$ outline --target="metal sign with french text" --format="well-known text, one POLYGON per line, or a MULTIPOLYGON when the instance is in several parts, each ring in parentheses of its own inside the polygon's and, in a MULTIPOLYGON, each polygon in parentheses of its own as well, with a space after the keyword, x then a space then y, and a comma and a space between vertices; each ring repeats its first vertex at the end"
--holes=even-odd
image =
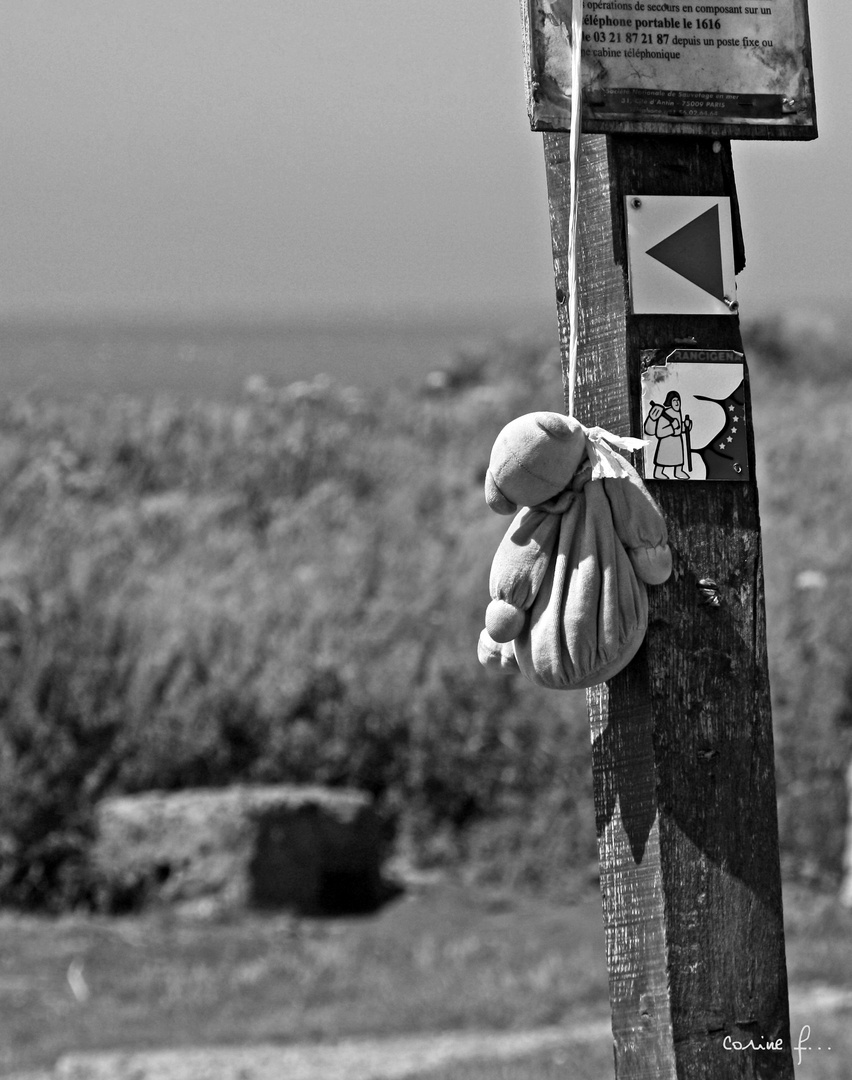
MULTIPOLYGON (((810 40, 806 0, 759 0, 755 4, 663 0, 584 0, 582 46, 583 130, 590 132, 694 133, 736 138, 815 138, 817 133, 812 81, 810 40)), ((528 104, 532 129, 563 131, 570 129, 571 91, 571 17, 573 0, 523 0, 528 104)))

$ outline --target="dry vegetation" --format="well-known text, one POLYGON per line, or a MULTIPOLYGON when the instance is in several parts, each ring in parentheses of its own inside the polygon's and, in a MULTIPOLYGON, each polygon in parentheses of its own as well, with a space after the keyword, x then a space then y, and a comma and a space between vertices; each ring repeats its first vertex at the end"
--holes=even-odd
MULTIPOLYGON (((586 880, 596 865, 583 696, 554 694, 483 674, 474 660, 490 557, 506 523, 485 509, 480 488, 492 437, 505 421, 529 408, 560 407, 558 374, 551 346, 514 344, 458 358, 437 390, 417 397, 390 390, 372 397, 322 381, 273 390, 258 382, 238 404, 187 404, 116 398, 61 404, 26 398, 0 402, 0 903, 57 910, 97 901, 97 887, 87 861, 92 803, 106 792, 274 781, 356 785, 375 793, 406 850, 422 863, 468 861, 484 880, 538 886, 553 884, 553 866, 572 866, 586 880)), ((750 349, 765 548, 783 848, 787 872, 834 885, 838 878, 845 817, 843 769, 849 756, 852 520, 852 481, 844 462, 852 431, 849 359, 838 343, 824 342, 801 361, 813 338, 758 325, 750 349)))

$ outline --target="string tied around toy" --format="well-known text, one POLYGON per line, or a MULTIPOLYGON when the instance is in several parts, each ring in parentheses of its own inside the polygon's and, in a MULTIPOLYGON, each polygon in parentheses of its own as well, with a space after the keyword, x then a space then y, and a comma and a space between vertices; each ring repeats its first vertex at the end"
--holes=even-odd
POLYGON ((638 451, 649 445, 649 441, 632 437, 620 436, 614 434, 598 426, 586 430, 587 439, 597 447, 615 447, 630 452, 638 451))
POLYGON ((626 460, 616 453, 616 449, 631 452, 640 450, 649 445, 648 440, 625 436, 618 436, 600 427, 586 428, 586 435, 590 457, 593 461, 593 474, 597 477, 623 477, 628 470, 626 460))

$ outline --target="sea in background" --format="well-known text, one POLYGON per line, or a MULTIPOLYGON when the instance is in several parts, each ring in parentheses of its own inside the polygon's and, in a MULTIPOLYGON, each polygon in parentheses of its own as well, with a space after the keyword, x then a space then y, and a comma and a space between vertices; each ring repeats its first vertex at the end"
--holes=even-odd
POLYGON ((341 384, 370 388, 392 385, 417 388, 431 372, 450 364, 459 353, 480 351, 500 339, 525 340, 550 333, 557 347, 556 317, 536 312, 519 315, 474 315, 449 319, 387 319, 273 320, 263 319, 199 320, 159 319, 19 320, 0 323, 0 370, 4 395, 30 394, 38 398, 75 399, 93 394, 178 397, 183 400, 237 401, 250 381, 259 377, 273 387, 324 375, 341 384))
MULTIPOLYGON (((164 318, 0 319, 0 394, 65 400, 95 395, 125 395, 229 402, 240 399, 250 381, 260 377, 273 388, 323 375, 338 383, 371 389, 393 385, 410 388, 422 386, 431 372, 453 364, 460 354, 483 352, 498 342, 538 340, 558 346, 555 311, 541 310, 482 312, 443 318, 388 318, 271 319, 267 318, 195 319, 164 318)), ((761 321, 781 320, 797 340, 818 350, 822 344, 852 339, 852 321, 847 304, 742 317, 744 337, 761 321)))

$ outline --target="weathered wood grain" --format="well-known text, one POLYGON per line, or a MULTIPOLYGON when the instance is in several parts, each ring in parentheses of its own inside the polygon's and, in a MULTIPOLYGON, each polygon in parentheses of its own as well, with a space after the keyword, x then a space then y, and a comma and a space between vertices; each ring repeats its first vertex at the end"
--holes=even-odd
MULTIPOLYGON (((673 577, 663 586, 649 589, 650 623, 645 644, 629 667, 609 683, 589 692, 595 791, 617 1080, 746 1080, 786 1080, 792 1076, 765 624, 757 482, 648 481, 666 516, 674 559, 673 577), (720 606, 706 606, 696 583, 707 576, 719 583, 720 606), (783 1049, 726 1049, 726 1037, 746 1045, 782 1041, 783 1049)), ((639 435, 640 351, 694 336, 700 347, 743 350, 737 316, 632 315, 629 308, 623 201, 624 194, 726 195, 732 198, 737 269, 744 264, 729 143, 687 138, 585 135, 581 162, 579 371, 576 395, 577 418, 624 435, 639 435)), ((562 354, 567 364, 568 135, 544 135, 562 354)), ((754 477, 754 447, 749 443, 750 475, 754 477)))

